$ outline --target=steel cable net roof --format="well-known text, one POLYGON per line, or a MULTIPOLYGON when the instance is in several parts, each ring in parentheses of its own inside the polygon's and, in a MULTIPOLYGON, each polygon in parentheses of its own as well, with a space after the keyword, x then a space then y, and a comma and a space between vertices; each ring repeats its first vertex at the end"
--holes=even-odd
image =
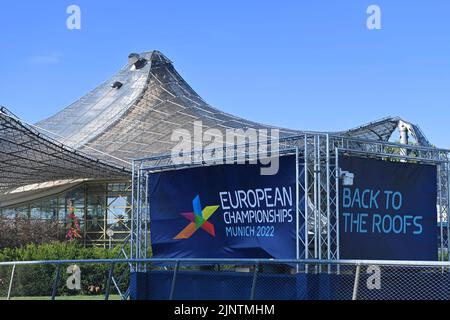
MULTIPOLYGON (((157 51, 140 54, 140 59, 145 59, 145 65, 138 70, 129 63, 112 78, 61 112, 37 124, 37 126, 55 134, 62 142, 101 158, 116 162, 120 159, 129 162, 135 158, 167 153, 179 142, 171 139, 173 132, 184 130, 194 135, 194 124, 201 121, 203 133, 209 129, 216 129, 224 134, 226 129, 279 129, 240 118, 223 112, 207 104, 184 80, 175 69, 170 60, 157 51), (110 86, 117 81, 123 84, 118 90, 110 86)), ((281 129, 280 136, 297 134, 301 131, 281 129)))
POLYGON ((1 107, 0 113, 0 192, 13 188, 25 185, 31 184, 65 179, 86 178, 121 178, 129 176, 129 171, 122 167, 121 168, 101 161, 63 145, 41 134, 29 126, 23 123, 5 108, 1 107))
MULTIPOLYGON (((204 138, 215 136, 209 129, 214 129, 223 135, 227 129, 279 129, 280 138, 299 135, 304 131, 279 128, 250 121, 225 113, 207 104, 188 84, 178 73, 170 60, 157 50, 140 54, 130 54, 128 63, 115 75, 74 103, 53 116, 36 124, 35 129, 23 123, 4 109, 1 115, 0 138, 0 158, 1 166, 0 190, 16 186, 54 179, 120 177, 130 174, 122 166, 130 170, 132 159, 162 154, 168 154, 179 141, 171 139, 173 132, 186 132, 194 138, 194 128, 199 129, 200 123, 204 138)), ((398 118, 389 117, 351 130, 334 133, 338 135, 373 140, 388 141, 402 120, 398 118)), ((408 129, 419 145, 430 145, 418 127, 407 123, 408 129)))
POLYGON ((421 130, 419 126, 415 125, 403 120, 398 117, 387 117, 380 120, 369 123, 359 127, 342 132, 340 132, 337 134, 344 136, 369 140, 388 141, 391 137, 394 131, 402 124, 406 127, 409 133, 416 141, 417 145, 429 147, 432 146, 421 130))

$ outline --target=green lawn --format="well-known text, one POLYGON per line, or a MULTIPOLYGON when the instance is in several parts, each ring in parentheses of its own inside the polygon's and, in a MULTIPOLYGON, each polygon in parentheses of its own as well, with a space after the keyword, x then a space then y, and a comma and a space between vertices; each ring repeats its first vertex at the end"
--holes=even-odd
MULTIPOLYGON (((104 300, 104 296, 102 295, 90 296, 84 296, 78 295, 80 296, 62 296, 56 297, 56 300, 63 300, 67 301, 70 300, 87 300, 85 301, 94 300, 104 300)), ((11 300, 51 300, 51 297, 41 296, 43 297, 37 296, 33 296, 29 297, 11 297, 11 300)), ((110 295, 109 300, 121 300, 119 295, 110 295)), ((0 300, 6 300, 6 297, 1 297, 0 300)))

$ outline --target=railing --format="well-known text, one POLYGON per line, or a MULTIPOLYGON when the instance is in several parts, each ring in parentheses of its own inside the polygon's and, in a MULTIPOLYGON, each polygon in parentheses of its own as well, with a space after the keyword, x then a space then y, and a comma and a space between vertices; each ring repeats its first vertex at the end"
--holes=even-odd
POLYGON ((127 299, 131 296, 135 299, 145 299, 194 300, 198 299, 237 300, 333 299, 388 299, 450 300, 450 262, 408 261, 332 260, 210 259, 106 259, 102 260, 68 260, 0 262, 0 297, 8 299, 73 299, 127 299), (133 273, 136 265, 141 265, 147 272, 133 273))

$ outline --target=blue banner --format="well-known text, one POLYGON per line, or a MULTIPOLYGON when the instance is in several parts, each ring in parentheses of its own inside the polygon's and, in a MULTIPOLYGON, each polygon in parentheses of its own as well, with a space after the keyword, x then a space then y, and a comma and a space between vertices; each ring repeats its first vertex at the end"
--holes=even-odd
POLYGON ((339 227, 340 243, 340 259, 347 259, 414 260, 437 260, 438 249, 436 232, 437 210, 437 168, 433 165, 385 161, 355 157, 341 156, 339 160, 339 165, 342 170, 354 175, 353 185, 344 185, 342 181, 339 189, 340 197, 339 227))
POLYGON ((296 227, 296 156, 282 156, 280 160, 278 173, 274 175, 260 175, 261 164, 231 164, 152 173, 149 178, 149 205, 151 221, 150 225, 153 256, 159 258, 296 258, 296 241, 295 237, 296 227))

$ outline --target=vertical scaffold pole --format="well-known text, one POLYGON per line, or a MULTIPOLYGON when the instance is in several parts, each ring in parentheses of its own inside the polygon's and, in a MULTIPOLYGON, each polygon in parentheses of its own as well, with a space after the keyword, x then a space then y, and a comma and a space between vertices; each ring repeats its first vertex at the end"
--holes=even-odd
POLYGON ((438 193, 439 217, 440 237, 440 251, 439 249, 440 255, 439 260, 442 261, 444 260, 444 255, 443 257, 444 252, 443 243, 444 239, 443 238, 443 223, 444 218, 443 211, 442 198, 443 194, 442 189, 442 164, 438 164, 437 166, 438 184, 438 193))
POLYGON ((327 133, 326 138, 326 175, 327 183, 326 188, 327 188, 326 192, 327 198, 326 203, 327 201, 327 259, 330 260, 331 258, 331 234, 330 222, 331 224, 330 215, 330 165, 330 161, 329 140, 329 136, 327 133))
POLYGON ((132 201, 131 208, 132 206, 131 215, 131 224, 130 245, 130 258, 133 259, 134 257, 134 242, 135 222, 135 213, 136 209, 135 192, 136 185, 135 184, 135 161, 133 161, 132 164, 132 191, 131 198, 132 196, 132 201))
POLYGON ((317 179, 318 174, 317 167, 317 145, 318 137, 314 136, 314 179, 313 183, 314 195, 314 258, 319 258, 318 253, 318 229, 317 224, 318 206, 317 204, 318 200, 317 179))
POLYGON ((450 164, 448 161, 448 155, 446 155, 447 160, 446 165, 447 171, 447 203, 446 201, 447 207, 446 215, 447 229, 447 260, 450 261, 450 229, 449 227, 450 203, 450 164))
MULTIPOLYGON (((149 232, 148 234, 149 217, 150 213, 149 206, 148 198, 149 184, 149 176, 148 172, 146 172, 145 187, 145 197, 144 201, 145 207, 144 214, 145 212, 144 227, 144 233, 145 231, 144 240, 144 258, 147 258, 148 248, 148 238, 149 232)), ((144 264, 145 268, 146 270, 146 264, 144 264)))
MULTIPOLYGON (((296 260, 300 259, 300 255, 299 238, 300 234, 299 227, 299 194, 300 196, 299 187, 299 149, 300 148, 296 147, 296 159, 295 163, 296 169, 296 216, 296 260)), ((297 273, 298 271, 298 263, 297 265, 297 273)))
POLYGON ((340 230, 339 226, 340 220, 339 222, 340 208, 340 201, 339 194, 340 190, 339 187, 340 183, 340 179, 339 174, 340 174, 339 163, 339 150, 337 147, 335 150, 336 159, 335 157, 336 185, 336 218, 335 216, 336 222, 336 259, 340 260, 340 236, 339 234, 340 230))
POLYGON ((316 168, 317 172, 317 179, 316 183, 317 187, 317 224, 318 246, 318 258, 322 260, 322 241, 323 243, 322 234, 322 196, 321 192, 322 187, 321 180, 322 179, 321 174, 321 148, 320 150, 321 143, 321 139, 320 134, 317 139, 317 164, 316 168))
POLYGON ((304 184, 305 194, 304 198, 305 204, 305 214, 304 212, 305 220, 305 235, 304 233, 305 239, 305 253, 304 257, 305 259, 309 259, 309 236, 308 232, 309 216, 309 208, 308 201, 309 197, 308 170, 308 139, 306 134, 305 133, 304 140, 304 184))
MULTIPOLYGON (((141 199, 141 178, 142 173, 141 169, 142 165, 141 163, 139 170, 138 168, 137 183, 137 195, 136 226, 136 248, 135 246, 136 254, 136 258, 139 259, 141 258, 141 249, 140 251, 141 243, 141 206, 142 208, 141 199)), ((140 265, 141 264, 137 263, 137 271, 140 271, 140 265)))

